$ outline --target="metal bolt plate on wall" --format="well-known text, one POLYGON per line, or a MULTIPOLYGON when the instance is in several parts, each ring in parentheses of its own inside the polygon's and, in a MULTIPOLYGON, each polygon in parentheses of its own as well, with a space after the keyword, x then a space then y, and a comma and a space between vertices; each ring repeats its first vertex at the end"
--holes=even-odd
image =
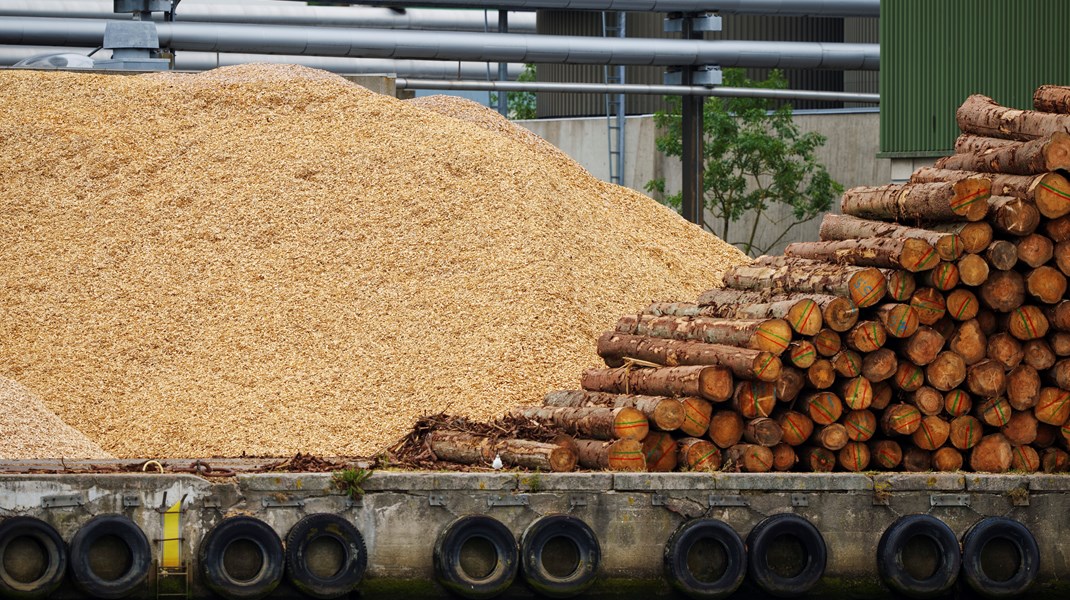
POLYGON ((708 506, 713 507, 745 507, 750 505, 745 498, 737 494, 735 495, 710 495, 708 498, 708 506))
POLYGON ((526 494, 515 494, 517 495, 499 496, 492 496, 487 499, 487 503, 488 507, 513 506, 529 506, 529 496, 526 494))
POLYGON ((64 495, 58 495, 42 496, 41 503, 42 508, 56 508, 82 506, 86 503, 81 494, 66 494, 64 495))
POLYGON ((968 494, 932 494, 930 497, 930 505, 933 507, 970 507, 970 498, 968 494))

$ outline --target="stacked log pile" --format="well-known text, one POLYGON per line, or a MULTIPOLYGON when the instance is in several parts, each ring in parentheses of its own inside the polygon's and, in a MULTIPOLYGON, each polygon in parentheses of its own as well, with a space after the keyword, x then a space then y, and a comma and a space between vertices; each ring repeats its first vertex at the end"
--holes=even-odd
POLYGON ((541 408, 517 409, 509 417, 555 426, 574 438, 580 467, 631 470, 846 471, 886 470, 1067 471, 1070 465, 1070 301, 1067 295, 1070 249, 1070 87, 1045 86, 1035 90, 1035 111, 1004 108, 985 96, 970 96, 956 113, 961 131, 954 154, 914 173, 909 183, 848 189, 842 198, 841 213, 825 216, 818 241, 790 244, 782 256, 765 256, 726 273, 723 288, 706 291, 694 302, 658 302, 636 315, 624 315, 596 346, 607 367, 583 372, 580 390, 548 393, 541 408))

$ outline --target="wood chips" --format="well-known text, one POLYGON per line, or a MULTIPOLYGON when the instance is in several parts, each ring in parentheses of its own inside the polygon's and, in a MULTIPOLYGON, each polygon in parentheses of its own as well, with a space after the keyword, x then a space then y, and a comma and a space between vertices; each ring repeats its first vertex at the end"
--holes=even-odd
MULTIPOLYGON (((146 77, 0 70, 0 374, 33 388, 58 416, 118 457, 182 457, 224 455, 369 455, 404 435, 420 416, 442 412, 488 420, 517 405, 536 405, 549 389, 575 386, 582 369, 598 364, 594 340, 621 315, 655 300, 691 297, 718 284, 721 272, 747 258, 639 193, 598 181, 554 148, 471 102, 438 99, 404 102, 367 91, 331 74, 292 66, 247 65, 195 75, 155 74, 146 77)), ((11 409, 24 400, 0 395, 2 442, 36 438, 38 458, 99 451, 66 449, 80 436, 46 427, 47 414, 27 422, 11 409)))
POLYGON ((97 444, 86 438, 83 434, 64 423, 43 404, 42 400, 16 382, 0 377, 0 443, 0 459, 27 459, 45 456, 52 457, 99 459, 111 457, 97 444))

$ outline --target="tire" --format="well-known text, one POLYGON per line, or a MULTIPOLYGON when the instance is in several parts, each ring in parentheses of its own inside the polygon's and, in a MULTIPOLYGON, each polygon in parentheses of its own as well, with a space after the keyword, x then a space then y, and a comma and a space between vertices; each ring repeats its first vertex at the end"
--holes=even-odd
POLYGON ((1013 598, 1024 596, 1037 577, 1040 559, 1039 549, 1036 540, 1027 527, 1016 521, 1001 517, 987 517, 974 524, 964 536, 962 552, 962 573, 968 585, 982 597, 994 599, 1013 598), (996 580, 984 571, 981 559, 982 551, 988 543, 994 540, 1003 540, 1011 543, 1018 552, 1019 560, 1018 569, 1008 580, 996 580))
POLYGON ((355 590, 364 576, 367 565, 367 555, 364 539, 356 527, 338 515, 325 513, 306 516, 291 528, 286 539, 286 573, 291 584, 305 595, 321 600, 341 597, 355 590), (309 548, 320 540, 333 540, 341 550, 342 556, 341 565, 334 574, 325 577, 315 573, 309 564, 309 548))
POLYGON ((84 524, 75 534, 70 543, 70 568, 71 578, 78 589, 88 596, 108 600, 124 598, 138 590, 147 580, 152 560, 149 542, 139 526, 126 516, 115 514, 106 514, 94 517, 84 524), (91 565, 95 544, 108 537, 115 538, 124 545, 129 556, 129 565, 123 573, 114 578, 107 578, 96 572, 91 565))
POLYGON ((483 515, 468 515, 456 519, 441 532, 434 547, 433 560, 436 578, 443 587, 460 596, 473 599, 487 599, 500 595, 514 582, 519 568, 519 551, 515 537, 507 527, 496 519, 483 515), (471 574, 462 563, 462 551, 471 540, 479 540, 489 545, 494 554, 494 565, 484 574, 471 574))
POLYGON ((68 553, 66 544, 55 529, 46 522, 32 517, 18 516, 0 520, 0 597, 24 600, 34 600, 49 597, 63 582, 68 566, 68 553), (37 544, 45 563, 41 572, 32 581, 25 581, 18 574, 9 572, 5 566, 4 558, 7 552, 21 552, 17 547, 12 548, 11 543, 24 539, 31 540, 37 544))
MULTIPOLYGON (((521 562, 525 581, 536 593, 553 598, 567 598, 580 594, 593 584, 597 576, 601 558, 600 546, 594 533, 586 523, 572 516, 558 514, 542 517, 531 523, 521 537, 521 562), (568 567, 560 570, 548 568, 543 558, 548 545, 557 540, 564 540, 574 548, 576 554, 573 571, 565 573, 568 567)), ((560 549, 551 548, 549 555, 560 555, 560 549)))
POLYGON ((825 570, 827 558, 827 548, 823 538, 815 526, 805 519, 795 514, 787 513, 770 516, 759 523, 751 530, 747 538, 748 556, 748 572, 753 583, 770 595, 786 598, 804 595, 819 582, 825 570), (789 577, 783 576, 775 572, 769 563, 769 553, 778 538, 783 536, 790 536, 799 542, 805 557, 805 564, 799 572, 789 577))
POLYGON ((718 600, 728 597, 739 588, 747 574, 747 560, 746 549, 740 536, 723 521, 702 518, 689 521, 682 524, 667 542, 665 549, 665 568, 666 576, 673 587, 689 597, 699 600, 718 600), (689 563, 689 556, 696 543, 708 541, 718 544, 725 555, 725 571, 714 580, 705 580, 696 575, 689 563))
POLYGON ((880 539, 877 550, 877 566, 882 581, 892 590, 907 597, 920 599, 935 598, 944 595, 955 585, 961 565, 961 558, 958 541, 952 530, 941 520, 926 514, 915 514, 901 517, 886 530, 880 539), (908 572, 903 560, 903 553, 909 540, 919 536, 927 538, 936 546, 939 562, 931 576, 922 579, 916 578, 908 572))
POLYGON ((283 578, 285 557, 281 540, 274 530, 264 522, 248 516, 238 516, 225 519, 213 528, 202 540, 199 555, 200 567, 205 584, 219 596, 233 600, 257 600, 270 594, 279 584, 283 578), (242 577, 240 573, 232 573, 226 564, 227 551, 235 543, 250 544, 259 556, 260 566, 257 572, 249 577, 242 577))

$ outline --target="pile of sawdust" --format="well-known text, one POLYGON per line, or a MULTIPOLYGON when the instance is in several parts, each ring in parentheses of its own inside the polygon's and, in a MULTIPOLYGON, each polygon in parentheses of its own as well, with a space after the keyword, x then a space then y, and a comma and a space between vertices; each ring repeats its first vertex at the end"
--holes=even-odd
POLYGON ((329 74, 291 66, 249 65, 194 75, 129 76, 0 71, 0 373, 37 390, 51 410, 117 456, 370 454, 406 433, 420 415, 446 412, 487 420, 514 406, 537 403, 548 389, 576 386, 581 369, 598 364, 593 342, 619 316, 653 300, 690 297, 719 283, 721 271, 747 258, 640 194, 596 180, 561 153, 524 135, 489 111, 434 100, 410 103, 378 95, 329 74))
POLYGON ((43 404, 42 400, 16 382, 0 377, 0 459, 65 458, 111 458, 101 447, 62 421, 43 404))

